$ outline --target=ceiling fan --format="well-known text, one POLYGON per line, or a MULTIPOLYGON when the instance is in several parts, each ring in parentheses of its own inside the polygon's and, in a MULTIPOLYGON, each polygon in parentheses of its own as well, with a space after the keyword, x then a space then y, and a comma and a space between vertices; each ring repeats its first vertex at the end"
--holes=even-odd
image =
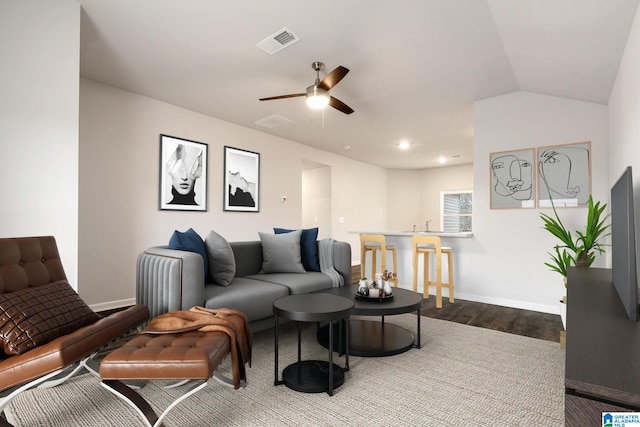
POLYGON ((339 66, 331 72, 321 81, 318 73, 324 69, 324 63, 316 61, 312 63, 312 67, 316 72, 317 75, 315 83, 307 88, 305 93, 300 93, 276 96, 258 99, 264 101, 296 97, 306 96, 306 102, 312 108, 322 108, 328 105, 346 114, 352 114, 354 110, 341 101, 329 94, 329 90, 343 79, 350 70, 345 67, 339 66))

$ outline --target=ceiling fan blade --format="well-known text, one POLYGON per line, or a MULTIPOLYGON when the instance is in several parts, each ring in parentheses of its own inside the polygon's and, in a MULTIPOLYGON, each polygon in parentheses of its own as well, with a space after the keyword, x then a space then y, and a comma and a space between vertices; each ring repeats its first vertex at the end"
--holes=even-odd
POLYGON ((306 93, 298 93, 296 94, 292 94, 277 96, 269 97, 265 98, 261 98, 258 100, 263 101, 264 101, 289 98, 295 97, 306 96, 306 93))
POLYGON ((332 96, 330 98, 329 105, 338 110, 346 114, 350 114, 354 112, 354 110, 343 102, 332 96))
POLYGON ((326 76, 318 85, 318 87, 328 91, 329 90, 343 79, 349 71, 346 67, 339 66, 326 76))

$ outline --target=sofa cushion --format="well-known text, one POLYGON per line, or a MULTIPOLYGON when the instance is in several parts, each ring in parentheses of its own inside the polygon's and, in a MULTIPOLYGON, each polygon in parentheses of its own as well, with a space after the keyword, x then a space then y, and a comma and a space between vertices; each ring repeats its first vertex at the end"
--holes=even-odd
POLYGON ((204 275, 205 279, 209 277, 209 270, 208 259, 205 244, 203 240, 197 232, 190 227, 186 232, 180 232, 176 229, 169 240, 169 249, 180 250, 198 253, 202 256, 204 265, 204 275))
POLYGON ((300 247, 301 231, 298 230, 293 232, 284 234, 271 234, 258 232, 262 244, 263 256, 262 273, 306 273, 301 261, 301 251, 300 247))
POLYGON ((211 231, 205 240, 205 244, 209 265, 209 270, 210 276, 214 283, 223 286, 228 286, 234 278, 236 270, 236 264, 233 252, 229 242, 216 232, 211 231))
POLYGON ((331 278, 323 273, 315 272, 308 272, 304 275, 287 273, 263 274, 259 274, 247 276, 246 278, 286 286, 289 290, 289 294, 301 294, 308 293, 332 287, 333 285, 331 278))
POLYGON ((0 340, 6 354, 18 355, 97 321, 102 317, 91 310, 64 279, 50 284, 35 287, 31 287, 9 293, 0 294, 0 340))
POLYGON ((285 286, 273 283, 259 281, 241 277, 236 277, 230 287, 225 287, 210 285, 205 285, 205 307, 210 309, 221 308, 230 308, 240 310, 246 314, 250 322, 256 320, 267 318, 273 316, 273 301, 281 297, 289 295, 289 289, 285 286))
MULTIPOLYGON (((301 240, 300 242, 301 246, 301 261, 306 271, 312 271, 321 272, 318 255, 318 243, 317 245, 318 227, 308 229, 302 229, 301 240)), ((288 233, 296 230, 281 228, 274 228, 274 233, 279 234, 288 233)))

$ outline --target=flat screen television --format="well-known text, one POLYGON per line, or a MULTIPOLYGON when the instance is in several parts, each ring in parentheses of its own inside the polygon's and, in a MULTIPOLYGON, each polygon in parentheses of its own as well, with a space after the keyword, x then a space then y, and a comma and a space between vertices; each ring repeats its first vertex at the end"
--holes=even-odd
POLYGON ((627 167, 622 175, 611 189, 611 203, 610 207, 611 217, 612 278, 614 286, 630 320, 638 321, 638 302, 636 246, 632 168, 627 167))

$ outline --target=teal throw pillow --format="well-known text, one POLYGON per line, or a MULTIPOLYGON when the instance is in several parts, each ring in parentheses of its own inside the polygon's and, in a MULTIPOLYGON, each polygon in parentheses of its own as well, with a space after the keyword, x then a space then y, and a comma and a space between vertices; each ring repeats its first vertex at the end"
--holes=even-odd
POLYGON ((170 249, 180 250, 198 253, 202 256, 204 265, 204 273, 205 281, 209 276, 209 264, 205 244, 203 240, 197 232, 191 228, 184 232, 180 232, 176 229, 171 237, 168 245, 170 249))

